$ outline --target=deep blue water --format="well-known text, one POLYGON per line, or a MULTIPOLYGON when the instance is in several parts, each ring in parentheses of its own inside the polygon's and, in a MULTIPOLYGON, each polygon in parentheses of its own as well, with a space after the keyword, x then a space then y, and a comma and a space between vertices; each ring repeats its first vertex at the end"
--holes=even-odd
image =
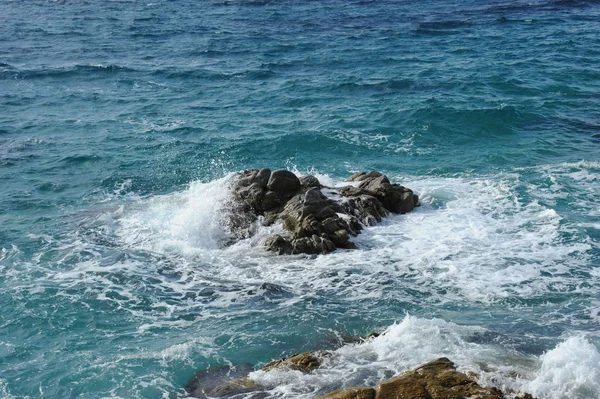
POLYGON ((389 331, 371 343, 340 349, 335 361, 315 376, 255 375, 278 398, 310 398, 343 386, 364 385, 443 355, 482 375, 482 381, 504 388, 530 391, 540 399, 600 398, 600 5, 593 1, 370 1, 366 0, 284 1, 2 1, 0 5, 0 398, 185 398, 183 387, 193 374, 212 365, 248 363, 257 365, 287 354, 330 347, 339 335, 389 331), (316 257, 276 257, 262 251, 260 236, 228 248, 219 247, 221 207, 226 204, 229 173, 252 167, 288 168, 299 174, 315 173, 328 184, 339 184, 354 171, 377 169, 418 192, 422 207, 367 230, 356 240, 360 249, 316 257))

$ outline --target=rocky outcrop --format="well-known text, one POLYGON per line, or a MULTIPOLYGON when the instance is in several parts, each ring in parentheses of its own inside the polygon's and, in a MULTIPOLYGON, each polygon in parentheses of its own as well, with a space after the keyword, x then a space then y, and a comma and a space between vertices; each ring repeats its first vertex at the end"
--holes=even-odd
MULTIPOLYGON (((225 366, 215 367, 198 373, 192 378, 185 388, 190 396, 196 398, 229 398, 239 394, 252 393, 249 397, 253 399, 259 399, 268 395, 264 392, 265 388, 247 377, 250 372, 255 370, 251 365, 243 364, 232 368, 225 366)), ((323 359, 332 355, 329 351, 315 351, 296 354, 277 360, 268 363, 259 370, 270 371, 278 369, 285 370, 295 370, 305 373, 309 373, 321 366, 323 359)))
POLYGON ((297 354, 278 360, 270 362, 260 369, 264 371, 270 371, 276 369, 298 370, 304 373, 308 373, 320 367, 324 358, 331 356, 331 352, 325 351, 317 351, 315 352, 308 352, 297 354))
POLYGON ((355 387, 352 388, 334 391, 329 394, 322 397, 322 399, 375 399, 376 393, 375 389, 370 387, 355 387))
POLYGON ((468 398, 489 399, 503 399, 504 397, 501 391, 493 387, 481 387, 472 376, 457 371, 455 366, 448 358, 440 358, 420 366, 413 370, 403 374, 381 382, 375 387, 369 388, 362 387, 352 388, 336 391, 322 397, 321 399, 344 399, 357 398, 390 399, 402 398, 419 399, 464 399, 468 398))
POLYGON ((448 358, 441 358, 425 364, 412 371, 382 382, 376 388, 376 399, 400 398, 404 397, 416 399, 455 399, 468 398, 491 399, 504 399, 501 391, 493 387, 481 387, 473 377, 457 371, 455 366, 448 358))
POLYGON ((269 225, 279 221, 284 226, 284 233, 271 236, 265 242, 266 249, 281 254, 318 254, 327 253, 339 248, 351 249, 356 247, 350 239, 361 231, 364 225, 371 226, 379 222, 390 213, 402 214, 411 211, 418 203, 418 197, 409 189, 398 184, 392 184, 386 176, 378 172, 358 172, 348 179, 349 185, 342 187, 324 187, 315 176, 304 176, 300 178, 288 170, 251 169, 239 173, 233 187, 234 200, 230 209, 227 226, 236 239, 248 238, 254 234, 252 228, 257 218, 261 216, 263 225, 269 225))
MULTIPOLYGON (((482 387, 476 380, 476 375, 472 373, 464 373, 457 371, 453 362, 446 358, 439 358, 400 375, 383 381, 373 387, 354 387, 335 391, 321 397, 320 399, 467 399, 471 398, 484 399, 505 399, 503 392, 494 387, 482 387)), ((257 399, 267 397, 266 389, 245 376, 239 376, 239 370, 230 371, 231 378, 223 380, 224 373, 222 368, 217 368, 212 371, 202 372, 194 378, 186 388, 190 396, 198 398, 230 398, 243 393, 249 394, 250 398, 257 399)), ((269 363, 260 369, 266 371, 272 371, 276 369, 296 370, 305 373, 310 373, 320 367, 324 358, 332 356, 332 352, 322 351, 298 354, 269 363)), ((516 398, 523 399, 535 399, 529 394, 522 394, 516 398)))

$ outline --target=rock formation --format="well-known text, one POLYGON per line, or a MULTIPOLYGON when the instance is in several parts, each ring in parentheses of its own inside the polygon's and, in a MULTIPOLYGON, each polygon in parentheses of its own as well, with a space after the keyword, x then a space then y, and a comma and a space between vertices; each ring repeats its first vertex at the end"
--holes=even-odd
POLYGON ((260 369, 264 371, 270 371, 276 369, 282 369, 297 370, 304 373, 308 373, 320 367, 324 358, 331 356, 331 352, 325 351, 318 351, 314 352, 306 352, 292 355, 288 357, 270 362, 260 369))
POLYGON ((353 388, 337 391, 324 396, 320 399, 349 399, 353 398, 386 399, 406 398, 415 399, 460 399, 467 398, 490 399, 504 399, 504 394, 495 387, 481 387, 472 376, 457 371, 455 366, 448 358, 439 358, 406 373, 381 382, 375 387, 371 388, 367 387, 353 388))
POLYGON ((246 364, 242 364, 232 368, 225 366, 216 367, 205 371, 200 372, 189 382, 185 388, 191 397, 198 398, 207 398, 211 397, 220 398, 225 398, 237 394, 255 391, 261 391, 262 387, 246 377, 249 372, 253 371, 252 365, 246 364))
MULTIPOLYGON (((227 366, 223 366, 214 368, 200 372, 194 376, 185 388, 191 397, 198 398, 229 398, 239 394, 254 392, 249 396, 253 399, 258 399, 267 396, 263 387, 247 377, 247 374, 254 370, 251 366, 244 364, 231 369, 227 366)), ((325 351, 298 353, 282 359, 269 362, 259 370, 268 371, 279 369, 296 370, 305 373, 309 373, 321 366, 323 359, 331 355, 331 352, 325 351)))
POLYGON ((285 233, 271 236, 265 242, 266 249, 281 254, 316 254, 327 253, 339 248, 351 249, 356 247, 350 239, 361 231, 364 225, 371 226, 379 222, 391 212, 401 214, 411 211, 418 203, 418 197, 409 189, 398 184, 392 184, 386 176, 378 172, 359 172, 348 178, 349 186, 335 188, 323 186, 315 176, 306 176, 299 178, 293 173, 287 170, 251 169, 239 173, 233 187, 234 200, 230 211, 227 226, 236 239, 248 238, 254 234, 252 228, 256 219, 260 216, 264 225, 270 225, 278 221, 282 223, 285 233))
MULTIPOLYGON (((471 398, 484 399, 505 399, 505 394, 495 387, 483 387, 477 383, 475 373, 463 373, 456 370, 456 366, 448 358, 440 358, 419 366, 415 369, 381 382, 374 387, 355 387, 333 391, 319 399, 467 399, 471 398)), ((232 398, 236 395, 244 393, 253 399, 259 399, 268 397, 267 389, 246 377, 240 376, 239 369, 233 372, 230 379, 223 380, 224 373, 221 367, 211 371, 199 373, 185 388, 192 397, 201 398, 232 398)), ((333 355, 330 351, 318 351, 299 354, 269 363, 260 369, 268 372, 277 369, 297 370, 306 373, 310 373, 320 367, 323 359, 333 355)), ((523 394, 515 399, 535 399, 529 394, 523 394)))

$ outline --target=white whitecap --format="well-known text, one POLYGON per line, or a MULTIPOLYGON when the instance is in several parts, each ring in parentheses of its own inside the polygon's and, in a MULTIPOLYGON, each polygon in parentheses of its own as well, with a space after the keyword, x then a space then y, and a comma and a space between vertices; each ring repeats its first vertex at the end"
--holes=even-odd
POLYGON ((597 347, 582 336, 575 336, 567 339, 559 344, 553 349, 540 356, 541 365, 534 379, 524 385, 524 390, 541 399, 587 399, 600 397, 600 354, 597 347))
POLYGON ((187 190, 172 194, 153 197, 149 199, 140 201, 134 209, 120 219, 121 228, 117 233, 126 245, 157 252, 177 252, 182 254, 191 253, 198 250, 212 250, 220 248, 220 242, 226 238, 226 233, 222 221, 222 209, 229 200, 229 187, 231 175, 208 183, 192 182, 187 190))

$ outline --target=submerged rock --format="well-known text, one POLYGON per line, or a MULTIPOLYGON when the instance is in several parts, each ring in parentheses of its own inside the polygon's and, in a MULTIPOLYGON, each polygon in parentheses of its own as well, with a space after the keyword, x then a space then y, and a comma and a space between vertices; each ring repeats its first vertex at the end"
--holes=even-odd
MULTIPOLYGON (((228 366, 221 366, 202 371, 195 375, 186 386, 185 389, 191 397, 198 398, 227 398, 238 394, 256 391, 262 391, 262 387, 255 382, 247 378, 248 373, 254 370, 251 364, 242 364, 232 368, 228 366)), ((254 398, 265 397, 264 396, 253 396, 254 398)))
POLYGON ((352 249, 356 247, 351 241, 351 237, 356 236, 365 225, 371 226, 379 222, 391 212, 403 214, 412 210, 418 203, 418 197, 412 190, 397 184, 392 184, 386 176, 378 172, 361 172, 351 176, 348 181, 354 184, 338 188, 326 188, 329 197, 323 191, 323 186, 315 176, 306 176, 299 178, 293 173, 287 170, 251 169, 239 173, 233 188, 234 200, 229 213, 228 227, 235 238, 242 239, 252 236, 252 226, 259 216, 263 216, 263 224, 268 225, 280 220, 286 232, 268 238, 265 242, 267 250, 281 254, 319 254, 331 252, 338 248, 352 249))
MULTIPOLYGON (((241 394, 250 394, 244 398, 253 399, 261 399, 268 396, 264 387, 247 377, 250 372, 255 370, 252 366, 247 364, 243 364, 234 367, 224 366, 215 367, 201 372, 194 376, 186 386, 185 389, 191 397, 198 398, 229 398, 241 394)), ((316 351, 297 354, 268 363, 259 370, 265 371, 282 370, 295 370, 305 373, 309 373, 321 366, 323 359, 331 355, 331 352, 325 351, 316 351)))

